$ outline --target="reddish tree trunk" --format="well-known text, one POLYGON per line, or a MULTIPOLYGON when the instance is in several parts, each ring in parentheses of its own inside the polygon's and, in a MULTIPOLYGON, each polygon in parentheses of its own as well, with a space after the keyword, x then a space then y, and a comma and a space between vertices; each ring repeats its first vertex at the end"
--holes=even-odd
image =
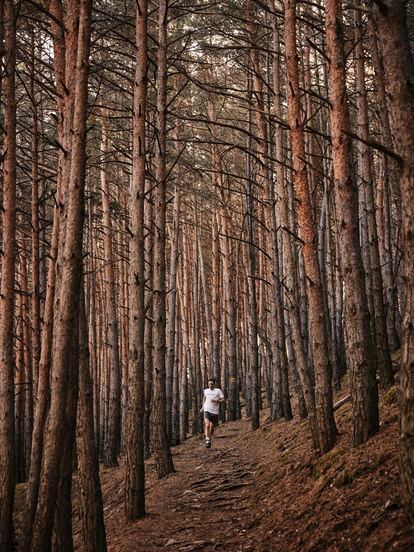
POLYGON ((80 0, 80 7, 78 44, 76 70, 76 82, 70 175, 64 175, 68 180, 68 200, 65 239, 61 253, 60 275, 58 296, 55 306, 52 364, 53 384, 48 428, 46 434, 38 504, 33 533, 32 548, 33 552, 39 552, 49 549, 60 474, 60 463, 61 449, 64 432, 64 423, 70 354, 70 349, 73 343, 74 329, 78 314, 79 293, 82 257, 83 206, 86 160, 85 150, 86 140, 86 117, 88 70, 90 35, 91 2, 87 0, 80 0))
MULTIPOLYGON (((358 142, 360 172, 362 179, 362 192, 365 196, 368 241, 367 252, 369 256, 371 272, 369 280, 372 295, 374 319, 373 323, 377 355, 378 369, 381 385, 385 387, 391 385, 394 381, 388 337, 384 304, 384 295, 375 211, 374 184, 372 165, 370 151, 365 143, 358 142)), ((358 96, 358 118, 359 134, 366 142, 369 138, 368 106, 365 80, 364 47, 363 38, 362 17, 361 12, 358 8, 355 12, 356 64, 356 84, 358 96)), ((364 218, 365 213, 361 213, 364 218)))
POLYGON ((312 208, 307 169, 305 162, 305 146, 303 120, 300 98, 298 56, 296 48, 296 0, 287 0, 285 7, 285 33, 286 63, 288 79, 288 111, 294 172, 295 193, 298 204, 298 213, 301 238, 303 242, 303 255, 308 294, 311 341, 315 375, 315 398, 319 447, 320 451, 324 453, 330 450, 334 446, 336 439, 336 428, 333 413, 332 372, 329 354, 327 324, 323 299, 322 282, 318 258, 317 240, 312 213, 312 208))
POLYGON ((168 5, 167 0, 159 0, 158 18, 157 89, 157 141, 155 162, 156 166, 156 179, 157 185, 154 191, 154 225, 155 229, 154 242, 154 366, 155 373, 154 384, 154 446, 157 474, 160 479, 175 470, 173 464, 166 431, 166 272, 165 246, 166 242, 166 121, 167 79, 167 23, 168 5))
POLYGON ((353 411, 353 444, 357 446, 365 441, 378 430, 379 424, 377 385, 375 375, 375 353, 370 328, 370 320, 365 287, 363 266, 359 240, 357 189, 354 175, 351 145, 349 136, 350 122, 347 100, 342 15, 342 6, 340 0, 326 0, 326 24, 328 64, 328 73, 333 149, 332 148, 335 185, 335 197, 339 234, 338 239, 345 299, 345 338, 347 362, 351 373, 351 388, 353 411))
MULTIPOLYGON (((48 272, 41 349, 37 387, 29 480, 27 491, 26 502, 28 521, 24 528, 21 547, 25 552, 30 546, 39 490, 41 465, 43 452, 44 430, 50 399, 50 373, 56 277, 56 268, 58 247, 60 240, 63 215, 63 177, 69 156, 60 151, 59 156, 57 187, 57 203, 54 210, 53 227, 50 251, 49 255, 50 259, 48 272)), ((73 82, 75 71, 76 57, 73 53, 76 49, 78 18, 76 11, 76 6, 73 2, 66 16, 67 35, 66 40, 61 26, 56 21, 63 21, 63 8, 60 0, 50 0, 50 10, 54 18, 51 23, 54 46, 55 70, 58 95, 57 101, 59 118, 58 123, 58 138, 66 152, 70 152, 70 140, 73 121, 73 101, 74 97, 73 82), (65 52, 66 48, 73 52, 66 63, 65 52)))
POLYGON ((13 532, 13 510, 15 486, 14 378, 13 322, 14 314, 16 212, 16 108, 15 85, 16 47, 16 24, 13 0, 5 0, 4 21, 5 49, 4 103, 5 107, 3 177, 3 202, 2 209, 3 251, 1 278, 0 312, 0 450, 2 459, 0 463, 0 549, 7 552, 12 550, 13 532))
POLYGON ((166 377, 166 402, 167 435, 168 441, 172 443, 172 432, 173 390, 174 368, 176 356, 175 342, 176 320, 176 307, 177 271, 179 252, 179 226, 180 204, 180 192, 176 188, 174 197, 173 220, 173 228, 172 226, 169 284, 169 296, 168 309, 167 332, 167 354, 166 377))
POLYGON ((80 303, 79 332, 79 398, 77 436, 77 441, 80 493, 83 544, 86 552, 106 552, 106 539, 103 512, 103 505, 99 474, 99 468, 98 451, 94 436, 94 418, 93 389, 89 364, 89 351, 87 318, 83 290, 81 290, 80 303))
POLYGON ((402 212, 402 229, 404 260, 404 278, 407 290, 407 301, 403 327, 403 341, 400 382, 401 396, 400 468, 403 485, 404 500, 410 520, 414 522, 414 275, 413 271, 414 263, 414 160, 413 156, 414 146, 414 86, 413 82, 414 64, 407 25, 406 3, 400 0, 392 0, 379 5, 376 10, 375 16, 384 64, 387 89, 390 101, 391 123, 395 147, 402 160, 401 186, 402 212))
POLYGON ((147 67, 148 63, 147 44, 147 0, 139 0, 136 12, 136 39, 137 51, 135 75, 133 127, 133 172, 130 187, 130 197, 129 210, 131 218, 130 257, 129 273, 130 287, 129 353, 128 405, 126 427, 126 469, 125 492, 125 512, 127 520, 137 519, 145 514, 145 483, 143 422, 145 397, 144 392, 145 383, 144 364, 145 298, 144 237, 145 160, 146 156, 146 137, 145 124, 147 89, 147 67))
POLYGON ((118 465, 117 458, 120 446, 121 432, 121 372, 119 346, 119 332, 117 308, 116 284, 114 260, 113 229, 110 206, 110 189, 107 171, 107 159, 109 147, 109 138, 105 118, 102 122, 102 140, 101 151, 103 157, 100 170, 102 194, 102 199, 104 234, 104 257, 105 261, 104 268, 107 326, 108 336, 108 368, 109 388, 108 427, 105 435, 104 452, 104 467, 112 467, 118 465))

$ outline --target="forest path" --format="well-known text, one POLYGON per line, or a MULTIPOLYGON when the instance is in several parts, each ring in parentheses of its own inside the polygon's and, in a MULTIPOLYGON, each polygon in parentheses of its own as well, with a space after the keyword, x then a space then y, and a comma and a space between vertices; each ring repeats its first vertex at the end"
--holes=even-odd
POLYGON ((251 420, 241 420, 218 427, 210 450, 205 448, 202 436, 190 438, 172 450, 176 472, 161 480, 156 479, 154 458, 146 461, 146 518, 126 524, 124 513, 124 486, 125 468, 101 469, 104 509, 109 552, 188 552, 192 551, 211 552, 385 552, 412 552, 414 548, 414 527, 410 526, 401 505, 398 463, 398 392, 393 387, 381 397, 381 431, 357 449, 351 446, 351 405, 347 402, 335 413, 339 433, 338 444, 326 455, 318 457, 312 449, 308 422, 297 419, 287 422, 270 423, 267 410, 263 412, 260 430, 251 431, 251 420))
POLYGON ((254 546, 248 536, 246 526, 252 506, 252 491, 255 481, 256 454, 250 450, 246 453, 240 446, 240 438, 249 431, 250 421, 240 421, 220 426, 215 432, 212 449, 206 449, 202 437, 193 437, 178 447, 172 448, 176 472, 163 480, 155 482, 150 476, 147 498, 147 517, 120 531, 121 527, 116 525, 116 519, 108 519, 110 539, 108 543, 110 551, 117 552, 124 550, 148 552, 154 550, 177 551, 208 551, 253 550, 254 546))

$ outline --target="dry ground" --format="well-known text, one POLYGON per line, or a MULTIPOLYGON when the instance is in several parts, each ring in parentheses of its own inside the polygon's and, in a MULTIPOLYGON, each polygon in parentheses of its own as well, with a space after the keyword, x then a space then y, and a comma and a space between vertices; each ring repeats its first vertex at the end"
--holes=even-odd
POLYGON ((395 387, 381 397, 381 432, 357 450, 350 447, 350 404, 345 405, 335 413, 340 434, 337 446, 325 456, 317 459, 311 450, 307 423, 298 421, 271 423, 262 418, 262 429, 252 432, 248 420, 231 423, 219 427, 211 449, 206 451, 200 438, 193 437, 173 450, 176 473, 161 481, 156 480, 153 462, 148 462, 147 518, 126 526, 123 519, 123 468, 116 470, 104 470, 102 474, 109 549, 113 552, 132 551, 281 551, 414 551, 414 532, 401 508, 397 456, 398 422, 395 387))
MULTIPOLYGON (((350 404, 343 405, 335 414, 340 434, 336 448, 321 458, 316 457, 311 448, 307 422, 298 421, 269 423, 264 412, 260 431, 251 432, 249 419, 219 426, 211 450, 204 449, 202 439, 194 436, 173 450, 176 473, 160 481, 156 479, 153 459, 147 462, 147 517, 132 524, 125 524, 123 509, 123 467, 101 471, 108 544, 110 552, 249 551, 271 552, 352 551, 414 551, 414 528, 410 526, 401 506, 398 467, 398 414, 396 389, 392 388, 381 396, 381 432, 356 450, 350 447, 350 404)), ((16 497, 16 524, 18 530, 21 520, 24 486, 19 484, 16 497)), ((74 514, 75 540, 78 550, 82 550, 75 503, 74 514)))

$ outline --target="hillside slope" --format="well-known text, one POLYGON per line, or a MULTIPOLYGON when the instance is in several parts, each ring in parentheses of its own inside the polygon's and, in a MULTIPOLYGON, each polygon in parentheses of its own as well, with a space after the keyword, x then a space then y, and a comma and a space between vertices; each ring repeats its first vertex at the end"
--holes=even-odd
POLYGON ((381 397, 381 432, 358 449, 350 449, 350 404, 344 405, 335 414, 340 435, 337 446, 323 458, 316 458, 311 449, 307 423, 298 421, 267 424, 264 415, 261 430, 251 432, 248 419, 219 427, 211 450, 204 449, 201 438, 192 438, 172 450, 177 473, 161 481, 156 480, 153 461, 147 463, 148 483, 147 518, 126 526, 123 514, 123 468, 102 471, 102 476, 109 549, 114 552, 165 550, 177 551, 214 550, 237 551, 309 551, 414 550, 414 532, 401 508, 399 485, 397 444, 398 434, 398 415, 395 387, 381 397))

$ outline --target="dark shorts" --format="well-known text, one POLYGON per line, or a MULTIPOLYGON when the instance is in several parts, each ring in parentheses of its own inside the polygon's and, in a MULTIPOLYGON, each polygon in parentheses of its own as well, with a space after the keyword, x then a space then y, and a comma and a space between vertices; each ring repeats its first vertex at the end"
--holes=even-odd
POLYGON ((218 414, 214 414, 207 411, 204 411, 204 418, 208 420, 213 423, 214 427, 218 426, 219 417, 218 414))

